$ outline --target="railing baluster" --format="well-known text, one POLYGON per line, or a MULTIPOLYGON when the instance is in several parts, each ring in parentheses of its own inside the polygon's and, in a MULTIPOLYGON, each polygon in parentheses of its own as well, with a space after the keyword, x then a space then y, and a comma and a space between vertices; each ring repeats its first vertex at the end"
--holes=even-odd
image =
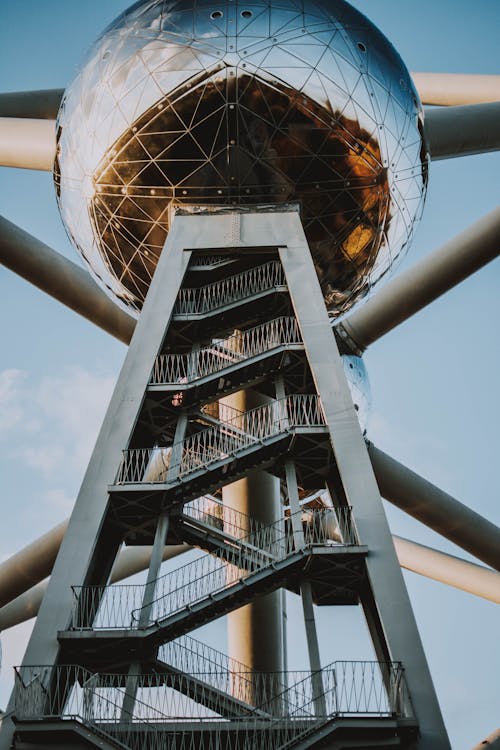
POLYGON ((255 267, 200 288, 185 288, 180 290, 173 314, 202 314, 260 292, 266 291, 275 287, 286 285, 283 269, 280 262, 276 260, 255 267))
POLYGON ((193 358, 194 354, 163 354, 158 356, 153 367, 150 379, 150 384, 158 385, 163 384, 177 384, 195 381, 200 378, 216 373, 236 363, 266 352, 283 345, 300 344, 301 339, 296 318, 282 317, 264 323, 248 330, 234 334, 226 339, 203 347, 195 356, 196 364, 189 364, 193 358))
POLYGON ((301 672, 262 673, 228 668, 232 663, 226 656, 195 642, 194 656, 183 657, 183 641, 176 644, 179 673, 138 675, 138 697, 133 710, 123 719, 122 707, 125 693, 126 675, 93 673, 79 666, 23 666, 15 669, 14 713, 17 721, 48 719, 75 719, 101 737, 111 739, 134 750, 140 750, 145 744, 154 750, 172 746, 179 750, 189 750, 195 738, 192 725, 196 722, 199 746, 229 748, 226 721, 228 701, 239 701, 239 715, 231 720, 231 750, 276 750, 315 732, 336 716, 341 721, 343 717, 414 718, 409 704, 402 665, 396 662, 334 662, 322 670, 324 689, 324 712, 320 717, 314 714, 315 691, 314 674, 301 672), (192 671, 192 666, 206 666, 207 653, 211 671, 192 671))

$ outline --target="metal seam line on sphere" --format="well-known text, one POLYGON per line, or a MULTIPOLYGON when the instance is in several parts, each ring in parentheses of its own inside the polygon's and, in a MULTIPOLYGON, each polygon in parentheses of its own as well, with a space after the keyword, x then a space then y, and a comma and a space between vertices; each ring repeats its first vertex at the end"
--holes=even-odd
POLYGON ((394 48, 366 18, 341 0, 275 2, 222 0, 219 4, 174 0, 136 4, 111 24, 93 46, 79 75, 65 92, 58 119, 55 180, 62 217, 69 234, 99 281, 131 309, 140 310, 169 228, 173 207, 186 204, 207 206, 300 203, 303 222, 325 298, 333 315, 344 312, 385 274, 408 243, 425 198, 428 156, 423 137, 422 109, 410 75, 394 48))

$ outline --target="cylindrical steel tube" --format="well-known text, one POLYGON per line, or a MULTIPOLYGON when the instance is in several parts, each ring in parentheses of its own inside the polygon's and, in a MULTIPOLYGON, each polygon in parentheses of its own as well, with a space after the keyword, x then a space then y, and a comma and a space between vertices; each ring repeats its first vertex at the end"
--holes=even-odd
MULTIPOLYGON (((274 592, 260 597, 228 615, 228 652, 229 656, 246 665, 252 670, 270 672, 283 672, 284 639, 281 591, 274 592)), ((279 480, 267 472, 257 470, 250 472, 248 476, 223 488, 222 493, 224 504, 244 514, 250 518, 268 524, 278 521, 281 515, 280 489, 279 480)), ((263 397, 247 389, 222 399, 221 404, 243 411, 247 411, 263 403, 263 397)))
POLYGON ((0 117, 0 166, 45 171, 52 171, 56 152, 56 139, 55 124, 54 120, 4 117, 0 117))
POLYGON ((45 578, 49 576, 54 564, 60 545, 69 521, 65 520, 2 563, 0 567, 0 608, 45 578))
POLYGON ((55 120, 59 109, 64 92, 64 89, 48 89, 46 90, 24 91, 16 92, 0 93, 0 117, 27 118, 46 119, 55 120))
POLYGON ((0 262, 5 266, 126 344, 130 342, 136 323, 135 319, 119 308, 98 286, 87 271, 78 266, 8 220, 0 216, 0 262))
POLYGON ((441 105, 450 106, 475 104, 500 100, 500 76, 496 75, 412 72, 412 77, 422 102, 427 105, 441 105))
POLYGON ((500 150, 500 101, 487 103, 452 107, 434 108, 426 111, 424 128, 428 141, 432 161, 491 152, 500 150))
POLYGON ((496 603, 500 603, 500 573, 406 539, 397 536, 393 536, 395 546, 399 561, 402 567, 416 573, 481 597, 496 603))
POLYGON ((500 530, 497 526, 401 464, 370 443, 369 452, 376 478, 382 496, 395 505, 495 569, 500 571, 500 530))
POLYGON ((376 340, 426 306, 453 287, 497 257, 500 252, 500 208, 496 208, 413 267, 398 276, 337 326, 340 337, 351 340, 357 350, 363 350, 376 340))

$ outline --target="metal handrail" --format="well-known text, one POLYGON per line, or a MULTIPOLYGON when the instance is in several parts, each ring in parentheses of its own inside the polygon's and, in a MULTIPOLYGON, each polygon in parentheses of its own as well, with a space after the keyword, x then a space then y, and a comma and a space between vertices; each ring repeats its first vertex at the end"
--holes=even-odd
POLYGON ((194 472, 206 469, 210 464, 233 457, 239 452, 266 440, 300 427, 325 427, 326 423, 319 396, 312 394, 292 394, 280 400, 276 400, 239 414, 234 418, 206 428, 169 447, 125 449, 115 482, 116 485, 146 482, 150 484, 168 484, 170 469, 176 483, 194 472), (175 458, 175 464, 171 462, 172 454, 175 458))
MULTIPOLYGON (((295 538, 292 533, 293 516, 268 525, 256 526, 252 532, 241 538, 227 536, 223 553, 218 556, 208 553, 158 578, 147 602, 143 601, 147 588, 141 584, 114 584, 106 587, 98 586, 73 587, 74 607, 71 629, 138 629, 140 620, 142 628, 162 621, 196 604, 211 601, 214 596, 244 581, 249 585, 251 577, 283 561, 297 551, 295 538), (142 622, 141 613, 148 609, 148 621, 142 622)), ((302 526, 304 548, 310 548, 316 545, 351 545, 356 543, 356 535, 352 522, 349 508, 336 509, 324 509, 304 512, 300 511, 296 514, 302 526), (339 528, 344 529, 346 537, 339 539, 339 528)))
POLYGON ((186 673, 228 672, 249 673, 253 671, 249 666, 230 656, 188 635, 185 635, 161 645, 158 651, 158 659, 172 667, 186 673))
POLYGON ((237 539, 255 531, 265 525, 265 524, 219 501, 211 495, 205 495, 185 504, 182 509, 182 517, 189 521, 209 527, 237 539))
POLYGON ((192 258, 190 265, 190 270, 194 267, 205 267, 209 266, 216 267, 222 265, 226 265, 227 263, 234 262, 235 258, 234 256, 222 255, 208 256, 210 255, 197 255, 192 258))
MULTIPOLYGON (((241 703, 250 707, 259 704, 259 712, 276 712, 275 696, 283 693, 291 682, 299 682, 303 676, 303 672, 271 673, 263 673, 252 669, 241 662, 189 636, 184 635, 159 647, 158 659, 172 668, 188 674, 203 674, 203 681, 218 691, 222 690, 241 703)), ((280 703, 280 710, 282 714, 286 702, 282 699, 280 703)), ((291 712, 293 706, 287 705, 287 713, 291 712)))
MULTIPOLYGON (((247 677, 255 686, 252 705, 242 705, 242 715, 226 719, 227 698, 239 699, 233 695, 218 694, 206 683, 206 673, 138 675, 135 705, 131 712, 122 711, 129 675, 92 673, 79 666, 26 666, 15 668, 14 713, 18 721, 34 719, 76 719, 102 736, 109 737, 122 746, 136 750, 143 747, 146 731, 149 747, 155 750, 166 747, 188 750, 193 739, 193 721, 196 725, 195 733, 207 734, 207 746, 235 750, 284 750, 300 739, 312 734, 334 718, 361 717, 414 718, 402 666, 399 662, 335 661, 319 673, 300 672, 252 673, 247 677), (290 685, 284 689, 273 690, 277 685, 290 685), (318 693, 318 674, 321 678, 321 692, 318 693), (232 729, 228 744, 227 727, 232 729), (267 710, 268 718, 262 716, 267 710)), ((219 672, 220 685, 235 687, 228 671, 219 672)))
MULTIPOLYGON (((208 526, 234 539, 241 539, 264 528, 267 524, 221 502, 211 495, 204 495, 184 505, 182 511, 183 517, 203 526, 208 526)), ((333 541, 348 545, 359 545, 350 506, 337 508, 314 508, 301 507, 301 518, 305 541, 309 544, 314 544, 316 539, 321 544, 327 536, 333 541)), ((290 524, 290 514, 284 519, 290 524)))
POLYGON ((203 314, 262 292, 281 286, 287 286, 281 262, 274 260, 246 270, 199 288, 184 288, 179 291, 173 315, 203 314))
POLYGON ((293 317, 279 317, 244 331, 238 332, 222 340, 216 340, 199 350, 184 354, 167 353, 157 356, 149 381, 151 385, 160 385, 188 383, 219 372, 233 365, 284 345, 297 345, 302 343, 297 320, 293 317))
POLYGON ((146 732, 151 740, 149 747, 160 750, 163 740, 162 734, 151 722, 160 718, 164 721, 165 715, 154 716, 154 706, 142 702, 139 697, 135 702, 133 713, 123 708, 127 676, 92 673, 80 666, 74 665, 59 666, 24 666, 15 668, 14 713, 17 720, 41 719, 46 718, 71 719, 79 721, 99 736, 110 740, 125 750, 141 750, 146 732), (148 715, 147 720, 142 717, 148 715))

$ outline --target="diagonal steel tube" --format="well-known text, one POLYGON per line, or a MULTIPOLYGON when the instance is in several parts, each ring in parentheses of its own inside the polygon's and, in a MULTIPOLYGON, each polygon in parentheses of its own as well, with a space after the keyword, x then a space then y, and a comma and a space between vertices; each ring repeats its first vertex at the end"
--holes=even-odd
POLYGON ((371 344, 498 256, 500 249, 500 208, 496 208, 407 271, 399 275, 358 309, 341 322, 336 329, 339 335, 354 352, 360 353, 371 344))
POLYGON ((481 597, 496 603, 500 603, 500 573, 490 569, 404 538, 393 536, 395 547, 401 566, 406 569, 416 573, 481 597))
POLYGON ((424 72, 412 72, 412 77, 422 101, 424 105, 443 105, 448 106, 474 104, 500 100, 500 75, 424 72))
POLYGON ((55 121, 46 119, 0 117, 0 166, 52 172, 56 153, 56 136, 55 121))
MULTIPOLYGON (((451 556, 431 548, 420 549, 422 545, 393 536, 397 554, 401 567, 468 592, 491 600, 491 596, 484 593, 498 586, 497 572, 451 556), (451 557, 452 566, 447 565, 451 557)), ((0 608, 0 632, 9 629, 36 616, 48 582, 43 581, 0 608)), ((150 547, 129 548, 121 553, 110 579, 110 583, 115 583, 146 568, 151 551, 150 547), (133 559, 126 559, 130 555, 133 559)), ((191 549, 186 545, 165 547, 164 559, 168 559, 191 549)))
POLYGON ((86 270, 78 266, 5 218, 0 217, 0 263, 16 273, 62 303, 126 344, 130 342, 136 323, 132 317, 118 307, 97 285, 86 270))
POLYGON ((395 460, 370 443, 369 454, 382 496, 392 503, 495 569, 500 571, 500 528, 395 460))
POLYGON ((48 119, 55 120, 59 109, 64 92, 64 89, 46 89, 40 90, 0 93, 0 117, 27 118, 48 119))
POLYGON ((69 521, 66 519, 0 564, 0 607, 4 606, 45 578, 50 575, 61 543, 69 521))
POLYGON ((424 130, 429 144, 430 156, 433 161, 496 151, 500 149, 500 102, 490 102, 477 104, 453 107, 433 108, 426 111, 424 130))

